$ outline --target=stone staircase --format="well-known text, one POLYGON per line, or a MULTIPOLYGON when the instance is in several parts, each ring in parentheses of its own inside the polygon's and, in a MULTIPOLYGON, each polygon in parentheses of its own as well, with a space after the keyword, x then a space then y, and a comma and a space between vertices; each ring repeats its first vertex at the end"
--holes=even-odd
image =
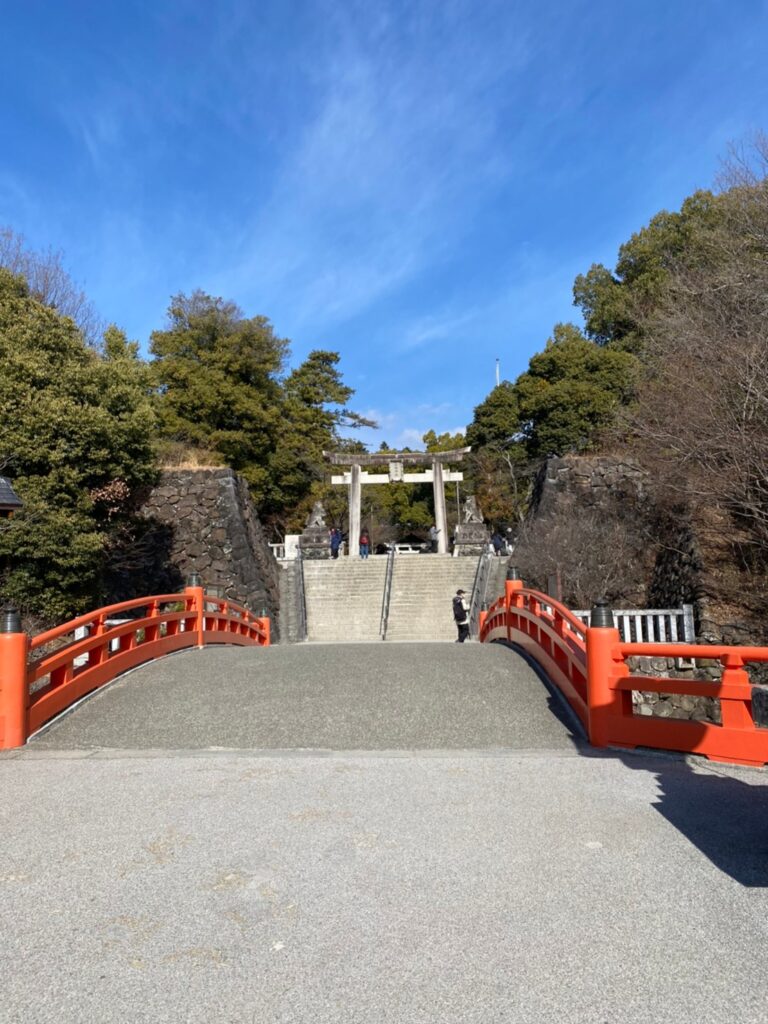
POLYGON ((299 560, 284 560, 279 563, 280 572, 279 581, 279 595, 280 599, 279 614, 279 633, 280 643, 295 643, 304 639, 302 628, 300 604, 301 597, 299 576, 301 568, 299 560))
POLYGON ((405 556, 395 558, 386 641, 456 640, 457 632, 452 615, 452 599, 459 587, 465 590, 467 601, 471 599, 473 585, 477 568, 477 558, 454 558, 443 555, 405 556))
POLYGON ((381 640, 379 631, 387 561, 387 556, 371 556, 365 560, 342 558, 335 560, 304 560, 304 581, 307 610, 307 639, 311 641, 344 642, 381 640))
MULTIPOLYGON (((305 560, 303 564, 307 612, 308 641, 345 642, 378 641, 387 562, 387 556, 371 556, 366 560, 340 558, 336 560, 305 560)), ((398 555, 395 559, 386 640, 393 641, 454 640, 457 636, 450 603, 459 586, 466 591, 468 602, 471 598, 478 559, 433 555, 398 555)), ((503 593, 507 559, 491 559, 486 597, 489 604, 503 593)), ((286 618, 284 633, 287 643, 295 640, 286 618)), ((286 609, 289 603, 286 591, 286 609)))

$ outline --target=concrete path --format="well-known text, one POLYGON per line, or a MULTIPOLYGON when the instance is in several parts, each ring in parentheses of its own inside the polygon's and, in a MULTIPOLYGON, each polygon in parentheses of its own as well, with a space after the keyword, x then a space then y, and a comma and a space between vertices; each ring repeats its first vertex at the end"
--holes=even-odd
MULTIPOLYGON (((136 712, 126 693, 134 683, 148 696, 153 713, 165 713, 149 673, 138 673, 86 705, 27 749, 0 757, 0 1020, 9 1024, 765 1024, 765 951, 768 948, 768 775, 678 759, 611 753, 605 756, 576 745, 558 719, 530 748, 511 749, 515 728, 493 725, 507 711, 525 713, 493 678, 508 667, 509 690, 527 687, 546 711, 547 694, 506 649, 448 648, 432 656, 468 668, 482 664, 491 682, 475 680, 474 702, 455 695, 451 713, 469 717, 466 749, 447 749, 455 729, 447 716, 432 730, 405 674, 379 681, 381 689, 398 687, 410 724, 399 729, 384 700, 379 720, 392 747, 396 738, 430 740, 433 747, 385 752, 119 750, 63 748, 73 740, 93 742, 97 719, 78 738, 72 734, 79 716, 96 716, 116 734, 122 712, 136 712)), ((353 694, 327 675, 321 649, 313 648, 317 685, 344 711, 344 693, 350 704, 343 727, 288 716, 310 746, 324 746, 334 736, 370 747, 375 732, 356 708, 353 694)), ((199 735, 183 724, 208 708, 214 725, 229 741, 265 728, 244 702, 230 701, 247 717, 248 731, 238 733, 213 702, 195 698, 192 675, 218 659, 182 655, 163 663, 189 680, 187 713, 177 715, 187 741, 199 735)), ((218 687, 243 685, 238 651, 224 652, 218 687)), ((365 674, 376 664, 359 648, 354 656, 365 695, 376 693, 365 674)), ((445 705, 437 668, 422 693, 445 705)), ((306 712, 322 719, 321 707, 299 688, 306 712)), ((429 659, 411 648, 414 681, 429 659)), ((282 726, 273 743, 285 743, 292 735, 282 726)))

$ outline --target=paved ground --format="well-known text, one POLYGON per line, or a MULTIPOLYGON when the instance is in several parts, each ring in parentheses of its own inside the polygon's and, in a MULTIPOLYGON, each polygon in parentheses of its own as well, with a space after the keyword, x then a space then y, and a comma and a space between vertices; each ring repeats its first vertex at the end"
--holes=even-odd
POLYGON ((136 671, 91 698, 37 739, 33 745, 57 748, 107 747, 140 749, 243 748, 275 749, 292 748, 339 750, 510 748, 566 747, 572 744, 570 731, 550 710, 560 711, 560 701, 550 695, 533 669, 503 646, 474 644, 377 644, 276 646, 256 652, 247 648, 213 648, 182 653, 136 671))
MULTIPOLYGON (((304 1024, 492 1024, 731 1024, 764 1024, 768 1017, 764 980, 768 922, 768 774, 628 753, 601 755, 575 745, 556 721, 551 749, 541 732, 538 749, 435 749, 324 753, 260 751, 54 749, 40 742, 0 758, 0 912, 3 1024, 304 1024)), ((499 648, 477 656, 469 647, 443 652, 457 664, 510 668, 509 686, 527 686, 546 712, 546 692, 518 679, 513 653, 499 648)), ((489 723, 502 715, 498 707, 468 717, 472 741, 500 739, 489 723)), ((413 696, 409 735, 443 741, 452 734, 446 720, 437 732, 426 729, 413 696)), ((342 736, 372 738, 361 717, 350 710, 342 736)), ((78 717, 108 704, 106 693, 59 726, 62 743, 78 717)), ((477 684, 477 704, 504 696, 477 684)), ((330 734, 323 724, 300 734, 315 741, 330 734)), ((231 658, 217 685, 239 677, 231 658)), ((163 712, 149 684, 136 672, 157 713, 163 712)), ((209 706, 189 695, 188 717, 209 706)), ((167 660, 187 672, 194 655, 167 660)), ((388 714, 381 715, 390 743, 396 734, 388 714)), ((357 654, 357 666, 369 670, 368 654, 357 654)), ((522 699, 500 709, 522 711, 522 699)), ((457 715, 472 703, 458 698, 457 715)), ((434 682, 425 694, 443 694, 434 682)))

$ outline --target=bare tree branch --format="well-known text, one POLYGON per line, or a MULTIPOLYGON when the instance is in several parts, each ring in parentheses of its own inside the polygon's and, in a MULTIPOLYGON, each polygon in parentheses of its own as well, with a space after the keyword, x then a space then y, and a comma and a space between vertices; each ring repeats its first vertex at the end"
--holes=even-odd
POLYGON ((24 277, 34 298, 72 319, 81 331, 86 341, 92 346, 97 347, 106 325, 83 290, 77 286, 63 265, 62 253, 51 249, 37 252, 27 247, 23 236, 8 227, 0 227, 0 266, 24 277))

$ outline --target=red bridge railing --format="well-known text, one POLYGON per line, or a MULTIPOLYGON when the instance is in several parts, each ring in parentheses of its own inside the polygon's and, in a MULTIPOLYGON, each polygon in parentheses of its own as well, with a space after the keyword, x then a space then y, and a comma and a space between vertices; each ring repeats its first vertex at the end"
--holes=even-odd
POLYGON ((190 586, 182 593, 149 596, 101 608, 35 636, 31 641, 15 620, 4 622, 0 637, 0 750, 22 746, 31 734, 88 693, 94 691, 135 666, 179 650, 211 644, 255 645, 266 646, 270 643, 270 619, 256 616, 232 601, 206 594, 202 587, 190 586), (110 620, 132 616, 116 625, 110 620))
POLYGON ((747 671, 748 663, 768 663, 768 648, 662 643, 623 643, 610 615, 587 628, 563 605, 547 595, 524 587, 522 580, 507 580, 505 595, 481 615, 480 638, 483 643, 504 640, 520 645, 543 669, 565 697, 582 724, 591 744, 598 747, 647 747, 699 754, 715 761, 760 766, 768 763, 768 729, 756 725, 752 711, 753 686, 747 671), (635 714, 631 691, 710 697, 720 700, 721 724, 656 718, 635 714), (631 673, 627 660, 633 656, 718 660, 722 666, 721 680, 714 682, 651 677, 631 673))

